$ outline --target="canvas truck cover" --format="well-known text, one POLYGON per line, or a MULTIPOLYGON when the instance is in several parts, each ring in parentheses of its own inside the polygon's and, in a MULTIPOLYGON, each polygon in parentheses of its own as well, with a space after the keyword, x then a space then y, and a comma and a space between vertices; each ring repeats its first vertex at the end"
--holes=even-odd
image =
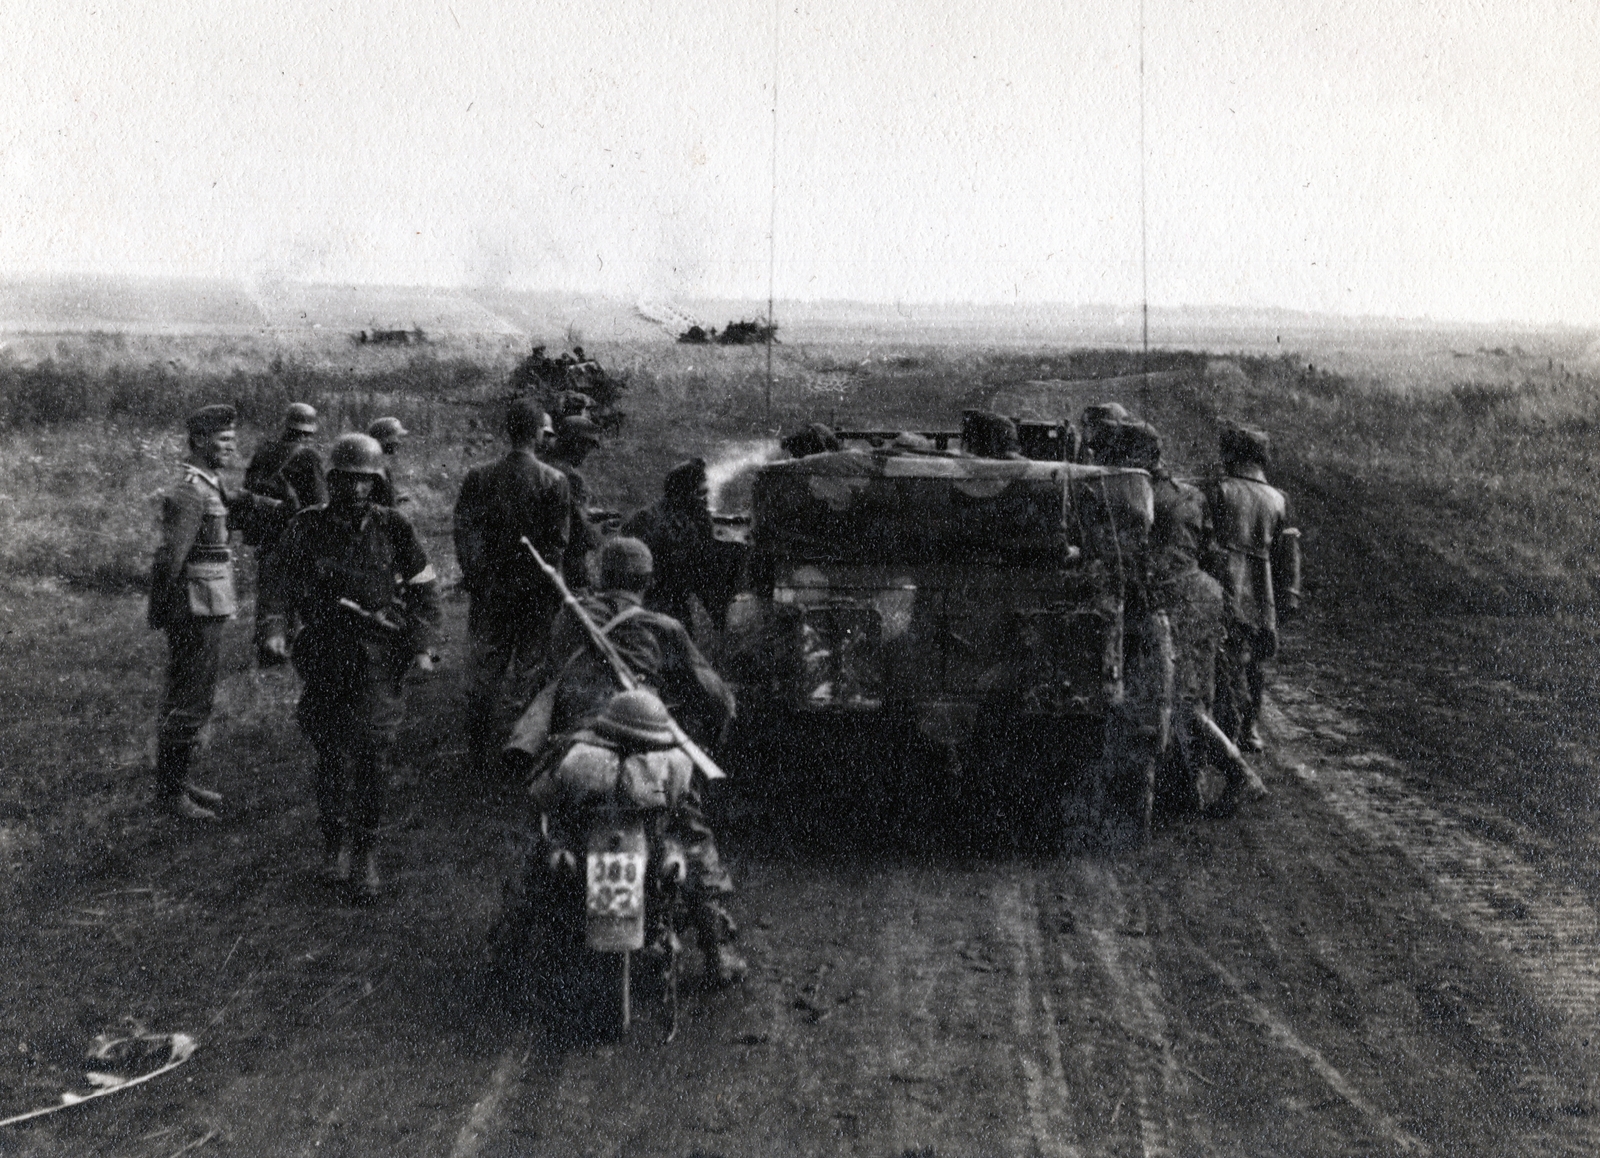
POLYGON ((752 547, 775 560, 850 563, 978 563, 1001 566, 1060 566, 1076 553, 1087 560, 1140 549, 1154 518, 1150 481, 1145 472, 1088 465, 846 450, 768 465, 756 477, 753 492, 752 547))

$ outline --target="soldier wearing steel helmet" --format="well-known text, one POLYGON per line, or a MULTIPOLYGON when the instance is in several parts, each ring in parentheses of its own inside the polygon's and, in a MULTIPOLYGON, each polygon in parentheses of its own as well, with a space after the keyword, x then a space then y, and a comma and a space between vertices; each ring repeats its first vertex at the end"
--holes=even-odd
POLYGON ((383 472, 374 486, 371 500, 374 504, 397 508, 404 499, 395 488, 394 478, 397 467, 398 451, 402 441, 409 434, 398 417, 386 416, 375 420, 369 425, 367 433, 380 444, 384 457, 383 472))
POLYGON ((1082 415, 1082 437, 1079 450, 1079 460, 1083 462, 1103 462, 1107 449, 1107 443, 1118 426, 1130 420, 1129 412, 1117 402, 1103 402, 1087 406, 1082 415))
MULTIPOLYGON (((290 510, 320 505, 328 501, 322 462, 312 443, 318 429, 317 411, 308 403, 296 402, 287 406, 281 436, 259 448, 245 471, 245 490, 286 503, 290 510)), ((254 638, 259 662, 265 665, 281 664, 288 660, 288 637, 292 626, 284 609, 272 605, 269 593, 278 586, 274 576, 277 549, 287 519, 252 519, 242 527, 245 544, 256 548, 258 592, 254 638)))
POLYGON ((296 716, 317 754, 316 795, 329 879, 352 888, 356 899, 374 899, 381 889, 375 841, 388 784, 392 754, 402 720, 404 676, 411 666, 432 669, 431 648, 440 618, 436 578, 409 522, 398 511, 371 503, 371 493, 384 467, 381 446, 367 434, 346 434, 336 442, 330 455, 328 505, 301 512, 291 523, 281 545, 280 602, 298 613, 306 624, 294 643, 293 660, 304 685, 296 716))
POLYGON ((219 471, 236 464, 237 454, 234 407, 211 405, 194 412, 187 421, 188 451, 180 483, 162 497, 161 542, 155 553, 149 587, 148 626, 166 631, 169 659, 159 721, 157 766, 158 800, 162 807, 188 820, 213 821, 222 796, 195 783, 190 774, 198 734, 210 716, 214 700, 223 625, 237 613, 233 554, 230 544, 230 513, 266 519, 279 516, 283 503, 244 491, 225 493, 219 471))
POLYGON ((1263 430, 1228 422, 1218 431, 1222 463, 1221 476, 1210 480, 1206 489, 1214 532, 1214 545, 1208 569, 1223 587, 1226 628, 1218 664, 1218 722, 1231 739, 1244 751, 1262 751, 1264 744, 1258 728, 1264 688, 1264 664, 1278 652, 1278 614, 1297 611, 1300 595, 1299 531, 1293 527, 1286 494, 1267 483, 1265 471, 1270 459, 1270 440, 1263 430))
POLYGON ((553 902, 562 889, 561 874, 577 874, 584 845, 578 818, 584 806, 621 793, 624 772, 632 772, 628 782, 658 785, 666 819, 653 840, 652 853, 681 879, 686 913, 703 953, 706 980, 715 987, 738 983, 747 971, 747 963, 731 946, 738 931, 723 902, 734 889, 703 813, 703 779, 675 739, 665 705, 652 691, 640 689, 615 694, 571 736, 562 757, 534 780, 529 793, 534 810, 544 818, 518 866, 507 879, 501 916, 490 936, 491 954, 505 965, 527 948, 536 956, 543 947, 537 938, 549 928, 553 902))
POLYGON ((600 446, 599 427, 581 412, 555 418, 553 435, 543 460, 564 474, 569 486, 569 536, 562 567, 564 583, 574 591, 590 586, 589 558, 602 542, 601 528, 591 518, 589 507, 589 491, 581 469, 589 454, 600 446))

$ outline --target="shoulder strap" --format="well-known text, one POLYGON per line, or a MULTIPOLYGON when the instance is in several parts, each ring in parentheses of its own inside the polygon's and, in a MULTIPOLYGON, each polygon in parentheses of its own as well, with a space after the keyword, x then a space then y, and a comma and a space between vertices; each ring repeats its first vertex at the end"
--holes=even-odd
MULTIPOLYGON (((624 608, 598 629, 601 635, 609 637, 610 632, 616 627, 644 613, 646 609, 638 605, 632 605, 624 608)), ((593 649, 593 640, 586 635, 583 644, 573 651, 564 662, 554 678, 557 682, 564 677, 579 659, 593 649)))

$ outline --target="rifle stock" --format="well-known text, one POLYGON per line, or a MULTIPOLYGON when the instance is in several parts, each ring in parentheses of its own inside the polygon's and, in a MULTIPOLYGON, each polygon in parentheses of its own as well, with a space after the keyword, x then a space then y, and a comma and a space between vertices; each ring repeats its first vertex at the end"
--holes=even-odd
MULTIPOLYGON (((585 628, 591 640, 610 665, 619 683, 625 691, 639 690, 639 682, 608 638, 600 630, 586 610, 568 588, 559 572, 546 561, 527 537, 523 535, 521 542, 546 576, 557 588, 565 605, 573 611, 585 628)), ((668 722, 675 741, 709 780, 725 779, 727 775, 715 762, 683 729, 669 713, 668 722)))

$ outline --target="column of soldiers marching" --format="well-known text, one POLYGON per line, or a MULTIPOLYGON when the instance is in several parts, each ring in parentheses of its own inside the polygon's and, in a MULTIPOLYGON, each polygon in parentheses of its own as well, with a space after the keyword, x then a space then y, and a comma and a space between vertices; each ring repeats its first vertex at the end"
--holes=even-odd
MULTIPOLYGON (((433 670, 440 617, 438 580, 402 507, 394 462, 406 430, 391 416, 333 442, 325 471, 316 449, 317 412, 298 402, 286 412, 283 435, 257 451, 240 490, 225 490, 219 473, 236 457, 235 412, 226 405, 205 406, 188 419, 188 453, 179 483, 164 497, 161 540, 150 577, 149 624, 166 632, 170 653, 158 727, 157 796, 161 807, 190 822, 215 822, 224 801, 192 776, 198 734, 212 711, 223 625, 237 613, 231 533, 238 530, 259 561, 255 651, 262 666, 291 663, 302 684, 295 718, 315 753, 314 789, 328 881, 354 902, 373 902, 384 890, 378 836, 410 670, 433 670)), ((601 439, 581 405, 551 417, 530 399, 516 398, 506 408, 504 457, 465 475, 454 513, 454 545, 469 606, 465 709, 468 768, 480 776, 509 764, 533 775, 535 807, 559 815, 562 792, 554 771, 563 751, 592 762, 675 750, 683 737, 714 748, 733 719, 734 696, 690 636, 692 597, 715 623, 724 619, 736 585, 712 531, 704 460, 682 463, 666 476, 661 500, 630 518, 591 509, 582 467, 601 439), (618 660, 638 687, 619 693, 618 660)), ((1278 650, 1278 612, 1294 610, 1299 598, 1299 550, 1284 494, 1266 482, 1269 442, 1259 429, 1227 424, 1220 433, 1221 465, 1197 486, 1170 475, 1154 428, 1110 402, 1086 410, 1075 456, 1081 461, 1144 469, 1154 482, 1155 520, 1143 597, 1172 623, 1176 689, 1168 762, 1191 787, 1207 763, 1224 771, 1227 787, 1210 811, 1230 815, 1243 797, 1267 792, 1244 754, 1259 751, 1263 666, 1278 650)), ((730 946, 737 930, 723 903, 733 887, 701 808, 705 779, 697 773, 674 792, 673 831, 684 856, 685 899, 713 985, 738 981, 746 964, 730 946)), ((536 934, 564 848, 545 833, 533 835, 508 883, 490 949, 504 960, 536 934)), ((974 426, 975 454, 1014 458, 1018 436, 1008 420, 990 415, 974 426)), ((815 424, 782 444, 796 458, 840 449, 833 431, 815 424)))

